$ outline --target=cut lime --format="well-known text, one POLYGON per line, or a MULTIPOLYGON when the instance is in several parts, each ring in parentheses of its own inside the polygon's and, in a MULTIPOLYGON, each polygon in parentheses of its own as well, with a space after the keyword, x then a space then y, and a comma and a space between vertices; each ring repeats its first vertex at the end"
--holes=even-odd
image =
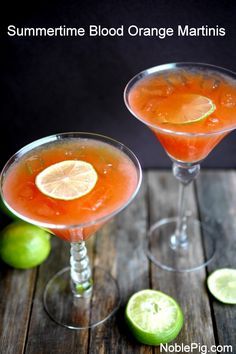
POLYGON ((226 304, 236 304, 236 269, 223 268, 225 269, 220 269, 215 271, 208 277, 207 282, 207 283, 209 290, 215 298, 222 302, 226 304))
POLYGON ((158 106, 158 110, 157 119, 162 121, 162 123, 178 124, 189 124, 197 122, 203 120, 214 112, 216 108, 213 102, 208 98, 200 95, 194 94, 177 94, 169 97, 167 101, 160 102, 158 106))
POLYGON ((72 160, 67 160, 52 165, 48 167, 38 174, 35 181, 36 185, 40 191, 44 194, 48 196, 56 199, 67 200, 72 200, 83 196, 89 193, 94 187, 97 181, 97 174, 94 168, 91 164, 84 161, 72 160))
POLYGON ((184 319, 182 310, 176 301, 171 297, 159 291, 147 289, 148 290, 143 290, 136 293, 131 297, 127 305, 125 314, 128 325, 135 338, 142 343, 150 345, 158 345, 168 343, 177 337, 183 325, 184 319))

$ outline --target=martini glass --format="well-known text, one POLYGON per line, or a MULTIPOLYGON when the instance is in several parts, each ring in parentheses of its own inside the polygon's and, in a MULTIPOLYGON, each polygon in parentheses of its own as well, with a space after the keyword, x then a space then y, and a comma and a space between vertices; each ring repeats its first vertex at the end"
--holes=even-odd
POLYGON ((235 94, 236 82, 236 74, 228 70, 208 64, 188 63, 172 63, 158 66, 142 71, 131 79, 125 88, 124 95, 125 103, 130 112, 152 130, 173 162, 173 175, 180 182, 178 206, 178 215, 174 217, 168 217, 157 222, 151 226, 148 235, 147 255, 152 262, 163 269, 171 271, 187 272, 199 269, 211 261, 215 253, 216 248, 213 232, 209 225, 193 217, 190 212, 186 210, 185 205, 186 188, 198 175, 200 171, 200 163, 225 136, 236 127, 236 98, 235 94), (141 110, 152 110, 156 115, 155 107, 173 94, 176 89, 176 85, 182 85, 181 89, 184 94, 207 95, 201 92, 210 92, 219 103, 230 118, 228 122, 212 114, 212 119, 207 127, 199 128, 199 124, 186 126, 166 125, 151 119, 147 119, 147 114, 141 110), (192 92, 188 80, 188 75, 197 74, 201 77, 201 91, 195 88, 192 92), (153 78, 159 80, 162 76, 162 82, 152 93, 151 99, 148 103, 144 101, 142 94, 149 95, 148 90, 153 90, 150 83, 153 78), (202 234, 204 243, 207 244, 207 253, 197 256, 196 251, 198 242, 202 234), (137 101, 143 99, 138 111, 132 100, 136 88, 146 80, 147 85, 140 90, 135 92, 137 101), (210 125, 221 124, 219 129, 209 129, 210 125), (224 89, 225 82, 229 82, 232 88, 224 89))
POLYGON ((43 299, 45 309, 50 317, 57 323, 71 329, 82 329, 96 326, 105 321, 118 309, 120 302, 119 288, 117 282, 109 272, 99 267, 90 268, 85 241, 113 217, 123 210, 135 197, 140 187, 142 174, 139 162, 135 155, 121 143, 102 135, 86 133, 64 133, 47 137, 36 141, 24 147, 11 157, 3 169, 0 180, 2 198, 6 206, 18 217, 25 221, 50 231, 55 235, 71 243, 70 260, 70 266, 61 270, 50 279, 45 288, 43 299), (75 199, 71 213, 78 219, 77 223, 63 223, 56 221, 60 214, 65 212, 68 218, 72 216, 68 212, 70 201, 59 202, 44 196, 37 189, 35 185, 35 176, 46 167, 50 166, 55 159, 59 161, 68 160, 75 160, 94 161, 94 166, 98 174, 98 180, 100 184, 91 200, 87 202, 86 211, 83 211, 80 202, 84 197, 75 199), (18 187, 13 183, 25 186, 18 199, 25 198, 24 203, 34 210, 38 197, 38 203, 35 217, 29 216, 25 210, 17 204, 16 195, 9 199, 6 184, 11 190, 18 187), (119 175, 119 169, 128 168, 129 174, 125 179, 121 179, 114 189, 120 186, 123 193, 118 194, 114 205, 110 201, 117 192, 112 190, 113 176, 119 175), (88 221, 80 222, 81 214, 86 212, 90 216, 88 221), (99 214, 100 203, 104 203, 105 212, 99 214), (99 281, 93 283, 93 275, 99 281), (45 203, 43 213, 41 207, 45 203), (127 180, 132 180, 131 185, 127 180), (39 218, 39 214, 44 217, 39 218))

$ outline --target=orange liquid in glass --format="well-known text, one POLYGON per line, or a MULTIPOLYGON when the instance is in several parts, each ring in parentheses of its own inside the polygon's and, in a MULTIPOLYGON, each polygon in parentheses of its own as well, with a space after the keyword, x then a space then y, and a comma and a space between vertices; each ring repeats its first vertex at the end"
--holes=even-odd
POLYGON ((99 218, 105 217, 120 208, 127 202, 134 192, 137 186, 138 180, 137 171, 133 163, 127 155, 113 146, 96 140, 88 139, 69 139, 66 141, 49 143, 33 150, 22 157, 18 162, 14 163, 5 176, 3 188, 3 196, 9 206, 21 215, 38 222, 42 222, 57 225, 64 225, 69 227, 63 229, 58 229, 51 227, 51 231, 61 238, 70 241, 80 241, 86 239, 100 227, 103 223, 95 223, 91 226, 81 227, 80 226, 70 227, 73 225, 79 225, 92 222, 99 218), (65 160, 82 160, 91 163, 95 169, 98 175, 98 180, 93 190, 85 196, 69 201, 60 200, 48 197, 40 192, 35 183, 35 179, 38 174, 47 167, 53 164, 65 160))
POLYGON ((227 133, 222 131, 236 128, 236 82, 229 78, 212 71, 207 72, 175 69, 152 75, 139 81, 131 90, 128 99, 131 109, 135 115, 148 124, 155 134, 169 155, 174 159, 183 162, 196 162, 205 158, 210 152, 222 139, 227 133), (212 100, 216 107, 215 111, 210 115, 199 121, 186 124, 171 124, 165 122, 165 107, 170 113, 173 105, 173 112, 176 105, 176 101, 182 94, 195 94, 207 97, 212 100), (206 135, 178 135, 177 132, 194 134, 201 133, 206 135), (161 129, 169 130, 170 132, 165 132, 161 129))

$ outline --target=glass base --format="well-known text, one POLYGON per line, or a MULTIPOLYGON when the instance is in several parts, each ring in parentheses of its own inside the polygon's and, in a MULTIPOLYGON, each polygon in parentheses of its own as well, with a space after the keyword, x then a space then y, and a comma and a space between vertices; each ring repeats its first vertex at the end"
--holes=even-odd
POLYGON ((61 270, 52 277, 47 284, 44 293, 44 307, 49 316, 57 323, 65 327, 72 329, 84 329, 94 327, 104 322, 116 312, 120 304, 120 296, 118 284, 114 278, 106 271, 99 267, 95 267, 92 271, 93 277, 96 281, 93 285, 93 289, 91 293, 84 297, 78 297, 72 294, 71 284, 70 269, 69 267, 61 270))
POLYGON ((165 218, 154 224, 150 229, 148 235, 148 243, 147 256, 153 263, 161 268, 169 271, 186 272, 197 270, 207 265, 213 258, 216 250, 213 230, 207 225, 189 216, 186 220, 186 226, 187 242, 183 242, 178 248, 172 243, 175 238, 174 235, 177 223, 177 218, 173 217, 174 218, 165 218))

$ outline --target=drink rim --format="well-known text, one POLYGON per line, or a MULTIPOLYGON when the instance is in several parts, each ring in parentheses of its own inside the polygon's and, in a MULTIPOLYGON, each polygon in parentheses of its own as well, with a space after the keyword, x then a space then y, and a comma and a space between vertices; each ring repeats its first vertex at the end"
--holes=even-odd
POLYGON ((11 156, 4 166, 0 174, 0 196, 2 200, 5 205, 14 215, 27 222, 33 224, 42 228, 49 229, 67 230, 92 226, 107 221, 126 208, 133 200, 137 194, 140 188, 142 180, 142 169, 139 161, 135 154, 124 144, 114 139, 104 135, 96 133, 82 132, 67 132, 63 133, 58 133, 42 138, 36 140, 24 146, 11 156), (39 221, 23 215, 10 206, 5 199, 3 193, 3 188, 4 180, 8 170, 12 166, 15 161, 23 156, 35 148, 51 142, 56 141, 63 140, 63 138, 86 138, 104 142, 111 145, 116 148, 125 153, 126 156, 131 160, 135 167, 137 174, 138 181, 135 189, 128 200, 123 205, 112 212, 106 215, 99 218, 94 218, 94 220, 87 222, 75 224, 56 224, 44 222, 39 221))
POLYGON ((174 131, 170 129, 162 128, 156 125, 146 121, 138 115, 132 110, 130 106, 128 96, 129 98, 129 93, 133 86, 135 84, 141 79, 142 79, 156 73, 172 69, 188 67, 194 67, 198 68, 211 69, 216 71, 231 78, 236 80, 236 73, 230 70, 216 65, 204 63, 192 62, 174 62, 172 63, 162 64, 152 67, 143 70, 131 78, 125 87, 123 96, 125 104, 128 109, 132 115, 146 125, 150 127, 159 132, 174 135, 191 137, 210 136, 222 134, 232 131, 236 129, 236 125, 233 127, 223 129, 212 132, 200 132, 196 133, 192 132, 174 131))

